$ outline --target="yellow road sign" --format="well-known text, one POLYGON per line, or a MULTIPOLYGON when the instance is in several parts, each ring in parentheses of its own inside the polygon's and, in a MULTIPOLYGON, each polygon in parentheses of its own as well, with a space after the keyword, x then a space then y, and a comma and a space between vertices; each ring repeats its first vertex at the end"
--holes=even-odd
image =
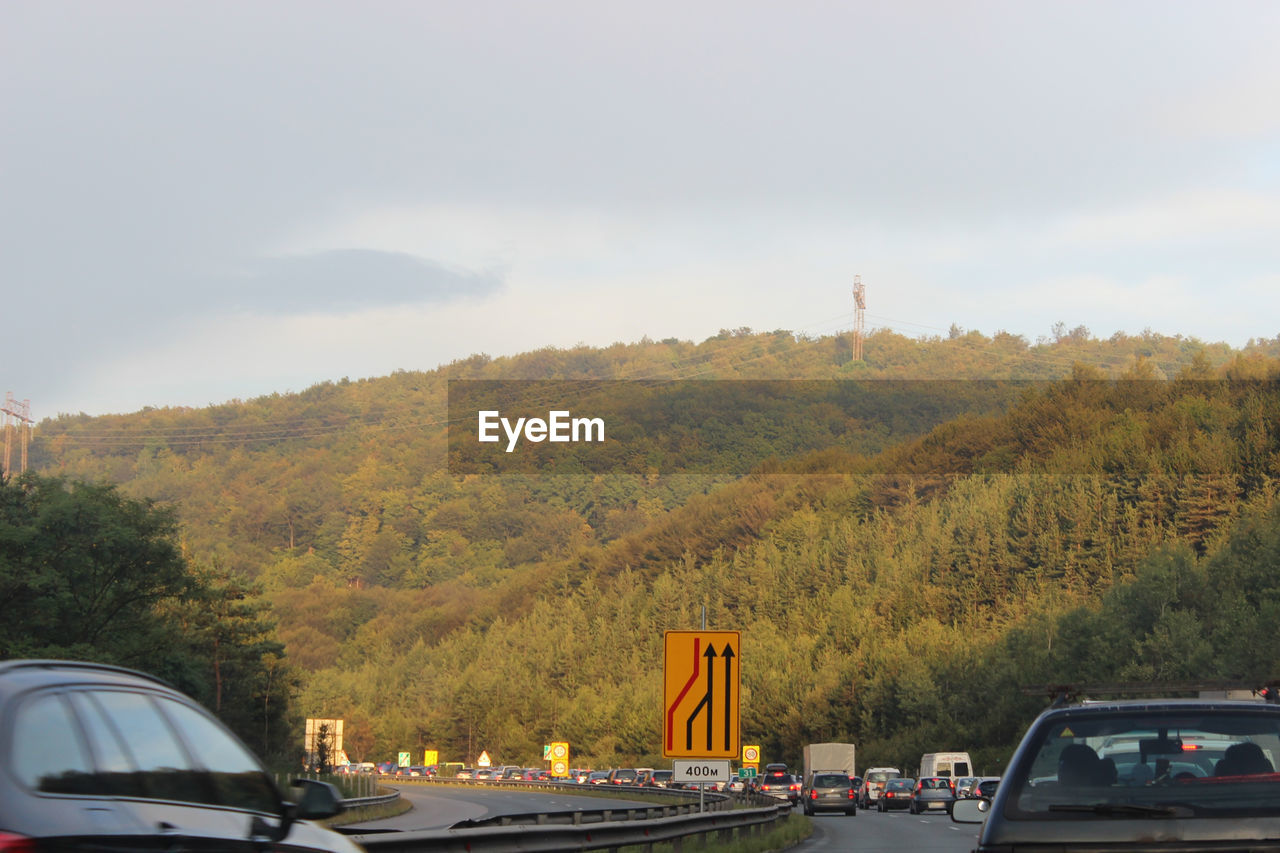
POLYGON ((551 764, 551 776, 558 778, 568 777, 569 773, 569 744, 566 742, 555 742, 550 745, 549 753, 551 764))
POLYGON ((742 763, 749 765, 759 763, 760 753, 760 749, 759 745, 743 745, 742 763))
POLYGON ((722 758, 737 759, 740 751, 740 633, 735 631, 667 631, 664 638, 664 684, 663 753, 665 757, 722 758))

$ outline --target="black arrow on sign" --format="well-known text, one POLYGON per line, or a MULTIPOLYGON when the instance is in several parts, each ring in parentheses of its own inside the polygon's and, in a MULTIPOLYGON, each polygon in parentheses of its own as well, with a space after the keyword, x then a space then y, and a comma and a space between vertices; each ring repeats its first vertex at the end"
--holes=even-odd
MULTIPOLYGON (((722 656, 725 664, 725 688, 724 749, 727 753, 732 748, 731 737, 732 698, 730 692, 733 682, 731 674, 733 659, 735 655, 731 645, 727 643, 722 656)), ((707 744, 710 746, 710 737, 707 744)))
POLYGON ((706 742, 709 750, 713 735, 713 708, 714 676, 713 663, 717 655, 713 647, 709 645, 704 655, 707 659, 707 687, 703 697, 690 714, 686 721, 686 750, 692 750, 692 729, 695 718, 705 709, 707 713, 706 720, 706 742))

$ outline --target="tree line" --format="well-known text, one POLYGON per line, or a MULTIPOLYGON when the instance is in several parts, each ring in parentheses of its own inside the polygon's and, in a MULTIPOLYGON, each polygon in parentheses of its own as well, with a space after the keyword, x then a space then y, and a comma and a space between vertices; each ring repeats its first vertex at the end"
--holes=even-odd
MULTIPOLYGON (((230 718, 249 744, 285 753, 301 744, 301 717, 343 718, 353 761, 437 748, 443 758, 470 761, 483 749, 502 762, 532 763, 550 740, 567 740, 579 757, 602 764, 658 763, 662 631, 696 626, 704 606, 712 627, 743 630, 744 740, 763 744, 766 759, 796 760, 807 741, 854 740, 863 759, 909 766, 923 751, 969 747, 991 773, 1041 699, 1021 689, 1066 678, 1164 678, 1209 667, 1257 678, 1276 656, 1240 656, 1229 643, 1264 630, 1275 583, 1262 559, 1275 535, 1276 423, 1274 341, 1237 352, 1154 335, 1098 341, 1079 330, 1033 346, 1018 337, 962 332, 923 343, 884 332, 868 337, 865 362, 851 361, 842 337, 813 340, 738 330, 696 345, 675 341, 467 360, 431 373, 407 373, 193 412, 161 410, 105 419, 66 418, 40 425, 42 475, 24 488, 117 504, 150 525, 144 541, 169 545, 177 564, 157 573, 136 626, 102 652, 166 676, 230 718), (444 393, 448 378, 632 376, 663 370, 718 377, 900 378, 918 375, 1038 380, 993 411, 886 411, 877 419, 824 416, 824 431, 812 430, 821 409, 777 413, 788 437, 813 436, 742 475, 703 470, 640 474, 451 476, 445 466, 444 393), (863 443, 833 442, 836 426, 862 430, 863 443)), ((46 632, 40 645, 5 639, 5 654, 90 654, 99 645, 46 632)), ((74 572, 30 539, 11 553, 51 577, 74 572)), ((732 440, 751 443, 759 423, 742 423, 732 440)), ((28 506, 14 523, 52 525, 28 506)))

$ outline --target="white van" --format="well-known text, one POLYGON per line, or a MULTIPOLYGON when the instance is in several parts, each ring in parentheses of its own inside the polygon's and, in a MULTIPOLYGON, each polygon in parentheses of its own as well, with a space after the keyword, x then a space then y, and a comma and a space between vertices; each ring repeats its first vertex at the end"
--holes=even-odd
POLYGON ((955 778, 975 775, 972 771, 972 763, 968 752, 942 752, 922 755, 918 778, 933 777, 944 777, 955 778))

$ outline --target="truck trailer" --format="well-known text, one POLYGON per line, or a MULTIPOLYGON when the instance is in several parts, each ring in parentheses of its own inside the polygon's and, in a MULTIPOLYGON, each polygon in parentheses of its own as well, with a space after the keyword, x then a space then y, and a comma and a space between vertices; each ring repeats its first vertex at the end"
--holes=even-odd
POLYGON ((809 782, 814 772, 828 771, 839 772, 851 777, 856 776, 856 746, 850 743, 820 743, 803 746, 803 782, 809 782))

